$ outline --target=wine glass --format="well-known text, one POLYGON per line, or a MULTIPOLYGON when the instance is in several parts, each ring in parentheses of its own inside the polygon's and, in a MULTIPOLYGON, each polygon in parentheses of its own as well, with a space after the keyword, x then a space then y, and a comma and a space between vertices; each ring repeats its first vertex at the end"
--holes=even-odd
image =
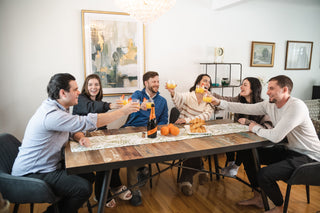
POLYGON ((169 89, 173 89, 177 86, 174 80, 168 80, 167 83, 167 88, 169 89))
POLYGON ((203 101, 209 103, 213 102, 212 101, 212 97, 211 94, 207 93, 205 93, 203 97, 203 101))
POLYGON ((149 99, 150 100, 147 100, 146 104, 146 108, 149 109, 151 109, 152 105, 154 102, 153 101, 149 99))
POLYGON ((204 93, 204 88, 202 86, 198 85, 196 85, 196 86, 195 92, 198 93, 202 93, 200 94, 204 93))

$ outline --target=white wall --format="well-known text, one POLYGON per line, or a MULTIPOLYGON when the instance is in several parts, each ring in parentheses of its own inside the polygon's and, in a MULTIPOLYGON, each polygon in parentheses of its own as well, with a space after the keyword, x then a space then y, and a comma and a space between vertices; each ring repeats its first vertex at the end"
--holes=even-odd
MULTIPOLYGON (((266 82, 270 77, 281 74, 289 75, 294 82, 294 89, 292 95, 302 99, 311 99, 312 84, 320 84, 320 0, 314 0, 301 1, 295 0, 250 0, 216 11, 211 9, 211 0, 177 0, 175 7, 156 21, 146 27, 146 62, 147 70, 154 70, 160 73, 161 88, 160 92, 168 101, 169 107, 173 107, 168 92, 164 90, 164 82, 169 79, 177 80, 178 84, 177 91, 184 91, 191 87, 197 75, 203 72, 198 62, 206 62, 213 61, 213 48, 219 46, 223 46, 225 50, 224 62, 238 62, 243 64, 243 76, 256 76, 264 78, 266 82), (314 41, 311 69, 306 71, 284 71, 286 40, 314 41), (276 43, 274 67, 270 68, 249 67, 251 41, 267 41, 276 43)), ((1 73, 0 86, 0 133, 9 132, 22 139, 27 122, 40 104, 47 97, 46 86, 51 76, 59 72, 68 72, 74 75, 77 79, 79 87, 83 85, 84 77, 81 26, 81 9, 109 11, 119 11, 112 0, 0 0, 0 69, 1 73)), ((119 123, 110 126, 118 127, 119 123)), ((109 97, 105 100, 115 100, 109 97)))

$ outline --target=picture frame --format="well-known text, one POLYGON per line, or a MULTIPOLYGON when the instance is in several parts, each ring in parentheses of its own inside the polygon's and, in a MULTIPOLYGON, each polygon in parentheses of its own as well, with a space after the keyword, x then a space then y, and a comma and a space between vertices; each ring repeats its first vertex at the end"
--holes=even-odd
POLYGON ((82 31, 84 62, 84 69, 85 77, 91 74, 96 74, 100 76, 103 93, 104 96, 115 96, 123 94, 132 94, 134 91, 139 90, 143 87, 142 77, 145 70, 145 31, 143 23, 137 21, 126 13, 117 12, 86 10, 81 10, 82 24, 82 31))
POLYGON ((273 67, 274 65, 275 45, 275 43, 273 42, 268 42, 252 41, 251 50, 251 55, 250 66, 253 67, 273 67))
POLYGON ((287 41, 286 54, 285 66, 285 70, 310 70, 311 65, 313 42, 309 41, 287 41))

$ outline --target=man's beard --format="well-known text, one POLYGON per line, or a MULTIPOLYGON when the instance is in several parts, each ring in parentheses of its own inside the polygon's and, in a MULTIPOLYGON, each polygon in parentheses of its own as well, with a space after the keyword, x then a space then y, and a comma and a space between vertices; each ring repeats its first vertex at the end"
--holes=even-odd
POLYGON ((269 103, 276 103, 277 102, 276 99, 270 100, 272 99, 269 99, 269 103))
POLYGON ((153 88, 154 87, 150 87, 148 88, 150 92, 151 91, 153 93, 157 93, 158 89, 157 90, 156 92, 153 88))

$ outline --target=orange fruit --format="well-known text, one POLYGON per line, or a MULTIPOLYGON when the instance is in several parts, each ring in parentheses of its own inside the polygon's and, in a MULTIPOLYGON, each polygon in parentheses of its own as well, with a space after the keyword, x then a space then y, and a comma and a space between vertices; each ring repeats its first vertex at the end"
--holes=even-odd
POLYGON ((170 133, 175 136, 177 136, 178 135, 180 131, 179 128, 173 125, 170 127, 170 133))
POLYGON ((169 127, 167 126, 163 126, 161 129, 161 135, 164 135, 165 136, 169 134, 169 127))

